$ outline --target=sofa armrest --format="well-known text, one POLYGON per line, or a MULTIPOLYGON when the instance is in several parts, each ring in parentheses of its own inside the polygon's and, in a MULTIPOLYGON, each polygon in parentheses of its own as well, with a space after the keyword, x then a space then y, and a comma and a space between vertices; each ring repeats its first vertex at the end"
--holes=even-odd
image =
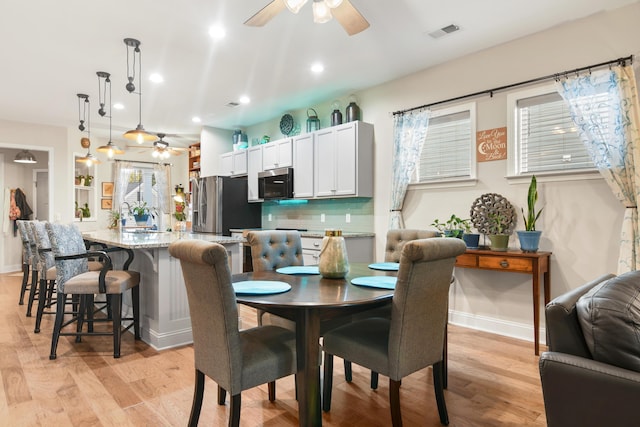
POLYGON ((571 425, 585 427, 615 426, 620 427, 638 425, 639 420, 637 404, 640 400, 640 373, 628 370, 577 356, 554 352, 544 352, 540 358, 539 365, 548 427, 567 426, 571 425))
POLYGON ((612 274, 607 274, 568 292, 554 299, 546 306, 545 311, 547 338, 547 345, 551 351, 571 354, 583 357, 591 358, 591 355, 586 344, 577 316, 576 309, 576 303, 580 297, 599 284, 616 276, 612 274))

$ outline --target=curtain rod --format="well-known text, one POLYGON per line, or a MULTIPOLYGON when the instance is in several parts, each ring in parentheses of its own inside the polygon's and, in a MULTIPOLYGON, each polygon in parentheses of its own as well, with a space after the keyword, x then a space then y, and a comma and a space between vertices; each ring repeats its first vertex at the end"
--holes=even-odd
POLYGON ((114 162, 126 162, 134 164, 136 163, 147 164, 157 164, 173 166, 173 164, 169 163, 163 163, 146 161, 130 160, 117 159, 113 159, 114 162))
POLYGON ((615 64, 625 65, 628 60, 631 64, 633 61, 633 55, 622 57, 617 59, 579 68, 532 79, 499 87, 456 97, 411 108, 394 112, 392 113, 394 116, 417 110, 423 109, 442 104, 482 95, 488 94, 492 97, 495 92, 497 92, 513 88, 552 79, 556 79, 561 76, 576 73, 610 65, 615 64))

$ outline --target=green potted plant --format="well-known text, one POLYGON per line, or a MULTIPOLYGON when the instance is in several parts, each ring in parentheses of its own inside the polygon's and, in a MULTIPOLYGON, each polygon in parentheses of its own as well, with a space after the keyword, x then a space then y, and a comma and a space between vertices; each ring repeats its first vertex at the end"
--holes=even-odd
POLYGON ((520 243, 521 250, 525 252, 537 252, 542 231, 536 230, 536 223, 543 209, 536 211, 535 207, 538 197, 536 176, 532 175, 528 191, 528 196, 527 200, 528 204, 528 209, 526 215, 523 208, 521 208, 525 227, 525 230, 519 230, 517 233, 520 243))
POLYGON ((444 235, 444 237, 449 237, 462 238, 464 233, 465 229, 470 229, 469 220, 464 220, 458 217, 453 213, 450 218, 444 222, 437 219, 435 219, 431 226, 435 227, 438 231, 444 235))
POLYGON ((153 214, 153 208, 147 206, 147 204, 144 200, 140 202, 134 202, 134 203, 130 210, 134 217, 135 221, 138 226, 143 226, 147 225, 148 217, 153 214))
POLYGON ((490 246, 491 250, 498 251, 507 251, 510 234, 511 221, 508 217, 500 213, 491 213, 489 216, 489 238, 491 243, 490 246))
POLYGON ((109 224, 108 228, 110 229, 114 229, 118 228, 120 219, 121 219, 121 215, 119 211, 115 210, 113 210, 109 212, 109 224))
POLYGON ((462 238, 466 245, 470 249, 476 249, 479 247, 479 243, 480 233, 472 233, 471 221, 470 219, 462 220, 461 225, 463 228, 463 233, 462 238))
POLYGON ((87 175, 85 176, 84 185, 87 186, 91 186, 93 178, 95 178, 91 175, 87 175))

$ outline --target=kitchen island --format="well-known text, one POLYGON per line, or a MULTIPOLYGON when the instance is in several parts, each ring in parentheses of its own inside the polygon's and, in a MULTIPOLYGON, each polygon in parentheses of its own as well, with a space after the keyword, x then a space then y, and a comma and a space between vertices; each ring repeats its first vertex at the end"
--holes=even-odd
MULTIPOLYGON (((242 256, 241 252, 242 238, 223 236, 208 233, 162 232, 147 230, 138 230, 138 232, 123 232, 119 230, 103 230, 82 233, 86 241, 134 250, 134 259, 130 269, 140 272, 141 277, 140 290, 140 318, 142 339, 153 347, 159 350, 191 343, 192 339, 190 316, 185 286, 179 261, 169 255, 168 246, 174 241, 186 239, 194 239, 220 243, 227 249, 232 274, 242 273, 242 256)), ((123 304, 123 316, 131 311, 131 302, 127 294, 123 304)), ((115 253, 112 257, 115 266, 121 266, 125 258, 115 253)))

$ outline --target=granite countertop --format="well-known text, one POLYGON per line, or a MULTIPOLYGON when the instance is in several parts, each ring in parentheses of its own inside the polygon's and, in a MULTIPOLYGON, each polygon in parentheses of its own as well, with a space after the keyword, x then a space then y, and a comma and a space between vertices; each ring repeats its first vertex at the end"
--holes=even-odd
POLYGON ((223 244, 238 243, 242 243, 245 239, 236 237, 222 236, 209 233, 169 232, 148 231, 138 232, 123 232, 115 230, 107 230, 84 232, 82 234, 84 239, 113 246, 131 249, 152 248, 167 248, 172 242, 183 239, 194 239, 223 244))
MULTIPOLYGON (((343 231, 343 238, 368 237, 375 237, 375 233, 371 232, 355 232, 343 231)), ((316 238, 322 238, 325 234, 325 230, 309 230, 307 231, 300 231, 301 237, 316 238)), ((246 231, 257 230, 267 230, 254 228, 252 229, 230 229, 230 232, 235 233, 241 232, 245 237, 246 231)), ((284 231, 283 229, 278 231, 284 231)))

